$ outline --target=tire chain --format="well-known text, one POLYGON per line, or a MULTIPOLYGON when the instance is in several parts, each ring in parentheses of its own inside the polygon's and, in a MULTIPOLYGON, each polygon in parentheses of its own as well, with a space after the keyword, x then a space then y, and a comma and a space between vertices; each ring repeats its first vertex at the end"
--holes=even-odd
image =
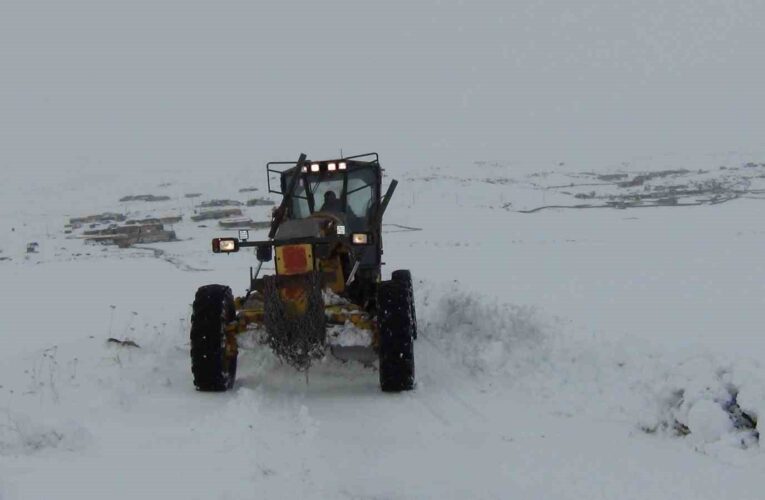
POLYGON ((296 318, 287 313, 285 304, 280 295, 277 282, 277 277, 273 276, 264 277, 264 320, 267 336, 267 343, 278 357, 283 361, 299 371, 308 371, 314 359, 321 359, 325 354, 326 322, 324 304, 322 294, 322 279, 320 273, 312 272, 303 277, 303 286, 308 292, 306 313, 296 318))

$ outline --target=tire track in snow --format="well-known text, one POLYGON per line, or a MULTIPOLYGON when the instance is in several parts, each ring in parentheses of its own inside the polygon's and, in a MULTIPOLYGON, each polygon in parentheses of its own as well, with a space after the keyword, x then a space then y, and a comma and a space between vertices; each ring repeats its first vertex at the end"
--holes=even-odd
POLYGON ((445 355, 441 352, 436 344, 422 332, 417 338, 427 341, 420 344, 419 354, 419 366, 425 365, 425 370, 420 369, 419 373, 426 373, 421 379, 424 383, 417 387, 414 394, 416 400, 426 408, 438 421, 447 426, 454 426, 456 422, 478 418, 484 421, 489 421, 488 417, 463 397, 458 394, 454 387, 459 386, 461 394, 468 394, 477 390, 473 387, 468 385, 469 376, 461 367, 457 366, 445 355), (450 415, 456 417, 450 419, 445 415, 450 415))

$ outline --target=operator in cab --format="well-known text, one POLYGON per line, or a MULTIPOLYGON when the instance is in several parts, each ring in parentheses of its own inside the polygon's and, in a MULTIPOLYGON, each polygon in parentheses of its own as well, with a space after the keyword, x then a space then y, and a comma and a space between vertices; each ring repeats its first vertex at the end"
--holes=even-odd
POLYGON ((328 190, 324 195, 324 202, 320 210, 320 211, 324 212, 328 212, 343 213, 342 205, 336 194, 332 190, 328 190))

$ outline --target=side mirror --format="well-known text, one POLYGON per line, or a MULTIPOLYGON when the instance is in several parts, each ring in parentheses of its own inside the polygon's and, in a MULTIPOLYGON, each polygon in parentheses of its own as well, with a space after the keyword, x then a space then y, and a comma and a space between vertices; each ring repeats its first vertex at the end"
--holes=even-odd
POLYGON ((263 262, 270 262, 272 259, 272 247, 269 243, 268 245, 263 245, 257 246, 256 251, 256 257, 258 261, 263 262))

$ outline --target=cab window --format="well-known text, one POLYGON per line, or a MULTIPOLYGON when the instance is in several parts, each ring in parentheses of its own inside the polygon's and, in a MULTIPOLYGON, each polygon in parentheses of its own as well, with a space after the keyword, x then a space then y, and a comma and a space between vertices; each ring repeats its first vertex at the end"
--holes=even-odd
POLYGON ((348 182, 347 201, 349 209, 358 217, 364 218, 368 219, 371 214, 372 204, 377 197, 375 186, 375 176, 371 169, 355 170, 348 174, 348 182))
MULTIPOLYGON (((290 213, 291 218, 298 219, 305 218, 310 215, 309 205, 304 186, 299 179, 297 186, 296 184, 295 189, 291 202, 290 213)), ((283 191, 286 191, 286 187, 290 185, 291 177, 285 176, 283 191)))

